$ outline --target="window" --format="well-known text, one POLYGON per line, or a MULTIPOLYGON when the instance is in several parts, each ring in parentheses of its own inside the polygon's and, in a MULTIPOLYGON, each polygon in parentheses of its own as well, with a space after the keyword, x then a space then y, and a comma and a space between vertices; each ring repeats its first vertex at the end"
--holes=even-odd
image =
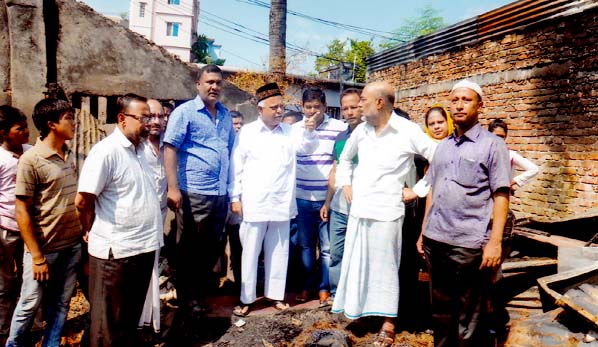
POLYGON ((171 5, 180 5, 180 0, 168 0, 168 4, 171 5))
POLYGON ((139 10, 139 17, 143 18, 145 15, 146 4, 147 5, 145 2, 140 2, 139 7, 140 5, 139 10))
POLYGON ((166 35, 169 36, 177 37, 178 36, 180 23, 172 22, 167 22, 167 31, 166 35))

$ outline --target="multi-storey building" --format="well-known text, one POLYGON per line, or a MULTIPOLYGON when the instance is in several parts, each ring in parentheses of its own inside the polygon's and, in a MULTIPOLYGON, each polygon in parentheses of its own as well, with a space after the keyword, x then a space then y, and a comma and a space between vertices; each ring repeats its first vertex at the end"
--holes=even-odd
POLYGON ((191 59, 191 46, 197 37, 197 26, 199 11, 199 0, 131 0, 129 11, 129 29, 143 35, 158 45, 163 47, 173 54, 179 57, 182 61, 189 62, 191 59))

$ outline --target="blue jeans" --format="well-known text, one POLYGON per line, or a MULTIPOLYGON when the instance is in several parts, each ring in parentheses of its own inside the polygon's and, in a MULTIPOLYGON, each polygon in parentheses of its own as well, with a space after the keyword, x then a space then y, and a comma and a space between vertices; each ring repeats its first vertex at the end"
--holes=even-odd
POLYGON ((346 232, 347 227, 348 215, 333 210, 329 210, 330 255, 329 277, 330 283, 330 292, 333 297, 335 295, 340 278, 342 258, 343 257, 346 232))
POLYGON ((328 224, 320 219, 320 210, 323 205, 324 201, 310 201, 301 199, 297 199, 298 214, 296 218, 297 226, 297 231, 291 234, 291 247, 299 250, 304 278, 303 279, 303 290, 314 291, 317 285, 318 287, 320 291, 329 291, 329 278, 328 269, 330 262, 330 246, 328 224), (316 257, 316 249, 319 237, 320 255, 321 275, 319 287, 317 284, 318 280, 316 257))
POLYGON ((9 347, 27 345, 27 339, 37 312, 43 298, 46 315, 46 325, 42 347, 56 347, 60 346, 62 329, 65 323, 77 275, 77 266, 81 257, 81 244, 74 246, 61 251, 45 254, 49 268, 49 281, 41 281, 33 280, 32 259, 30 252, 25 252, 23 260, 23 279, 20 297, 12 318, 9 337, 5 346, 9 347))

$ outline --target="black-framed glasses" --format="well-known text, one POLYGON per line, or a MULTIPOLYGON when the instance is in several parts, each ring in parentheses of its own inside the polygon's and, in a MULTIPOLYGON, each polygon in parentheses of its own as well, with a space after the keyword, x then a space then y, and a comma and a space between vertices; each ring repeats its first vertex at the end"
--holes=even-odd
POLYGON ((135 119, 142 123, 149 123, 152 118, 151 116, 141 116, 141 117, 136 115, 124 113, 122 113, 123 115, 134 118, 135 119))

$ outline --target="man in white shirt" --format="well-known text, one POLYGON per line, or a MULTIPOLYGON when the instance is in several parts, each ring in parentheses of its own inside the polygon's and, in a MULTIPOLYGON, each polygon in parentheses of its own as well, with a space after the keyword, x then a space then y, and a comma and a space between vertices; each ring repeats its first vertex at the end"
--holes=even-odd
POLYGON ((228 188, 232 212, 242 217, 240 229, 240 237, 243 249, 241 263, 241 302, 232 313, 239 316, 247 315, 256 299, 258 259, 263 245, 264 251, 265 284, 264 291, 265 297, 273 301, 273 307, 283 311, 289 307, 284 301, 289 248, 289 222, 297 213, 295 195, 296 153, 309 153, 315 149, 318 143, 314 120, 306 121, 304 129, 294 129, 287 124, 281 122, 284 109, 283 97, 276 83, 269 83, 256 90, 259 118, 254 122, 246 125, 240 130, 233 147, 228 188))
POLYGON ((135 339, 137 324, 140 318, 150 279, 156 252, 162 243, 163 224, 159 201, 146 159, 141 149, 142 137, 148 133, 147 125, 150 120, 150 111, 145 98, 130 93, 118 99, 119 112, 117 126, 112 134, 94 146, 87 157, 80 175, 76 205, 84 232, 89 233, 88 239, 91 319, 90 338, 92 347, 120 347, 137 345, 135 339))
MULTIPOLYGON (((152 170, 148 172, 154 184, 155 191, 160 202, 161 215, 163 224, 165 222, 167 210, 167 184, 163 159, 164 147, 162 139, 166 124, 163 105, 156 99, 151 99, 147 101, 150 113, 150 120, 148 124, 148 137, 142 142, 142 150, 149 167, 152 170)), ((160 252, 156 252, 154 259, 154 263, 150 282, 141 317, 138 323, 138 327, 152 327, 155 334, 160 331, 159 269, 158 264, 159 262, 160 252)), ((165 244, 161 243, 160 248, 165 244)))
POLYGON ((393 113, 394 88, 386 82, 374 82, 367 85, 361 95, 359 105, 367 121, 357 126, 347 141, 340 158, 336 174, 337 185, 343 186, 347 200, 352 203, 348 224, 340 279, 332 311, 336 313, 344 312, 345 316, 354 319, 366 316, 385 316, 383 326, 373 345, 390 346, 394 340, 394 317, 398 316, 399 282, 398 275, 401 253, 402 224, 404 217, 404 204, 402 200, 403 183, 409 173, 413 154, 419 154, 431 161, 436 144, 415 124, 393 113), (352 161, 357 153, 359 162, 352 172, 352 161))

